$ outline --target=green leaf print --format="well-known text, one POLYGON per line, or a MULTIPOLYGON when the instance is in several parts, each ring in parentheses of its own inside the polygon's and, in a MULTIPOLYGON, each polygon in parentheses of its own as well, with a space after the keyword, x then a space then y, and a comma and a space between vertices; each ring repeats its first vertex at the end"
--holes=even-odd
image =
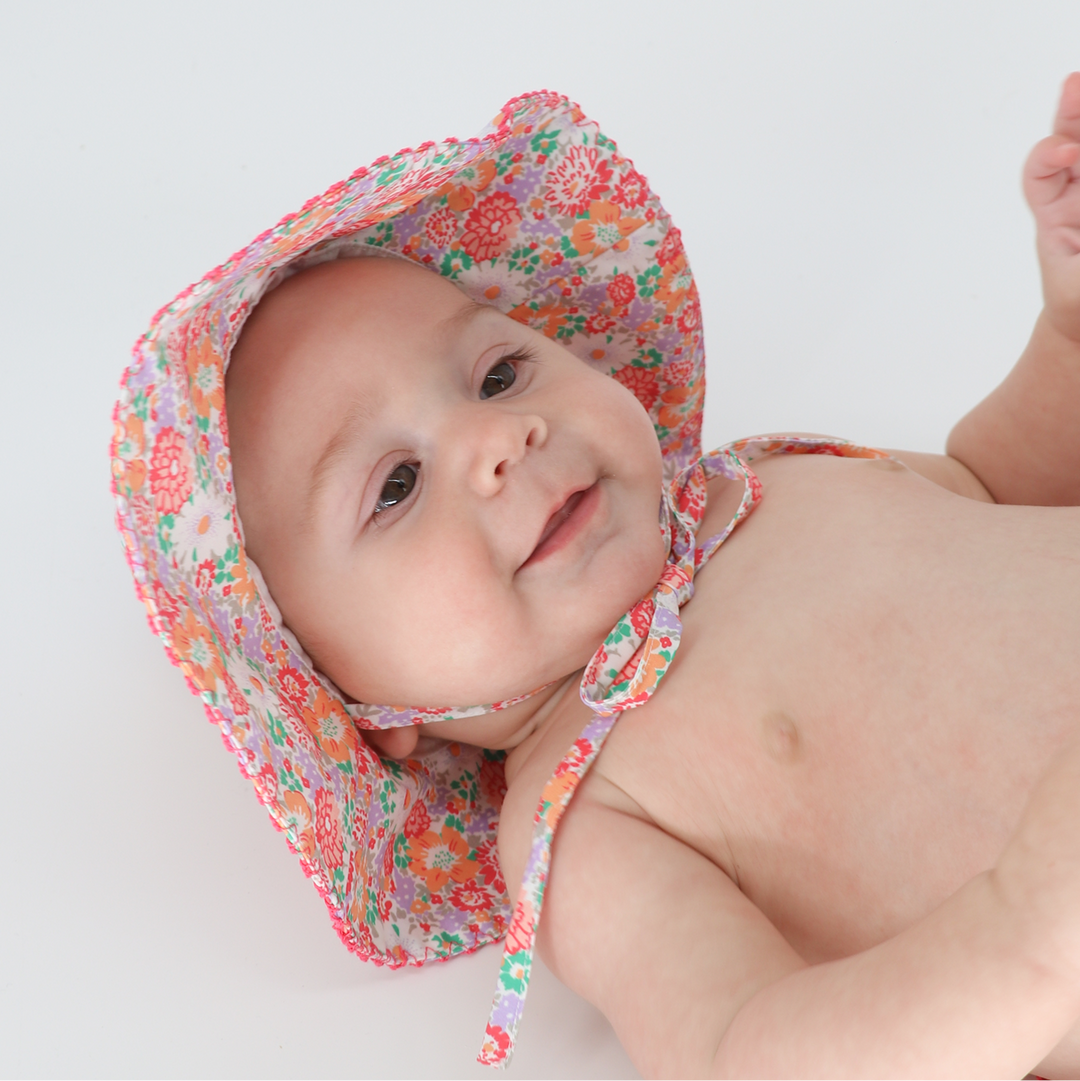
POLYGON ((652 265, 645 270, 644 273, 637 275, 636 280, 639 296, 643 299, 648 299, 656 292, 662 272, 658 266, 652 265))
POLYGON ((535 153, 549 154, 557 147, 557 142, 556 137, 561 133, 561 129, 554 129, 548 128, 536 132, 530 141, 530 148, 535 153))
POLYGON ((278 717, 274 714, 268 711, 268 724, 270 736, 273 743, 278 746, 285 746, 286 738, 286 732, 284 726, 278 717))
POLYGON ((454 281, 464 270, 469 270, 473 265, 473 259, 463 251, 448 251, 440 264, 440 273, 454 281))

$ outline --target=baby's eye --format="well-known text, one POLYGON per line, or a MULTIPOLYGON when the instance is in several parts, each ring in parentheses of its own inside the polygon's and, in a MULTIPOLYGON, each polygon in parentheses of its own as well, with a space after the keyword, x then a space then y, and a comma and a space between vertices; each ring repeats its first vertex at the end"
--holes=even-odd
POLYGON ((517 377, 516 369, 506 360, 502 360, 493 367, 486 376, 480 389, 480 398, 486 399, 503 392, 513 385, 517 377))
POLYGON ((417 467, 408 463, 402 463, 394 469, 386 479, 379 498, 374 509, 374 514, 377 515, 395 506, 407 498, 415 486, 417 478, 417 467))

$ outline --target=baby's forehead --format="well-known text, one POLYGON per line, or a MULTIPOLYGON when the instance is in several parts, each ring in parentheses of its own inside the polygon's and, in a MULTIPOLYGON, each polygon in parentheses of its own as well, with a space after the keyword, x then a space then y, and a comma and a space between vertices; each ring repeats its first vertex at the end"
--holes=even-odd
POLYGON ((226 375, 226 390, 229 401, 260 399, 265 410, 272 396, 309 392, 361 375, 377 383, 388 377, 390 359, 419 351, 423 354, 462 330, 478 310, 488 311, 439 274, 399 259, 354 258, 337 260, 301 270, 267 293, 249 316, 233 350, 226 375))

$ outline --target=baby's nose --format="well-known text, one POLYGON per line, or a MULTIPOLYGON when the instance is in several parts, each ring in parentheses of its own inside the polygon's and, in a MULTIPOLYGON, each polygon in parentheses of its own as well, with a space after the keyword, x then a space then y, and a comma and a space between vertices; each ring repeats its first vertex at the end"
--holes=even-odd
POLYGON ((545 421, 540 416, 491 410, 489 416, 469 418, 468 426, 472 430, 461 433, 470 445, 469 479, 472 486, 479 494, 486 496, 494 495, 502 489, 514 467, 524 459, 530 450, 538 450, 546 442, 548 431, 545 421))

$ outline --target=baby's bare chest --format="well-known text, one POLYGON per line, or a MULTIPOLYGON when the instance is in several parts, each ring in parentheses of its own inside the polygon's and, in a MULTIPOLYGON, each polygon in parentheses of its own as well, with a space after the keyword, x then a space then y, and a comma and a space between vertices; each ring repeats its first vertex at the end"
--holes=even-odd
POLYGON ((859 461, 791 459, 761 463, 765 501, 698 575, 696 597, 683 609, 684 637, 675 661, 654 701, 622 718, 594 768, 593 794, 624 793, 653 822, 717 862, 810 960, 846 954, 892 936, 996 859, 1034 783, 1057 748, 1080 723, 1080 510, 996 507, 963 500, 911 474, 859 461))

